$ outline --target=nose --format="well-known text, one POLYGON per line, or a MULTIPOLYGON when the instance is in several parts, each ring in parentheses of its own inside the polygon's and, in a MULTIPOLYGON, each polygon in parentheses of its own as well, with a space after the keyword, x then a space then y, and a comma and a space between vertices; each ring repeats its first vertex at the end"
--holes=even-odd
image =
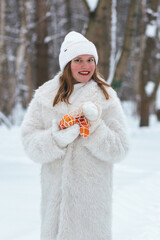
POLYGON ((87 61, 83 61, 82 66, 80 66, 84 69, 88 68, 88 62, 87 61))

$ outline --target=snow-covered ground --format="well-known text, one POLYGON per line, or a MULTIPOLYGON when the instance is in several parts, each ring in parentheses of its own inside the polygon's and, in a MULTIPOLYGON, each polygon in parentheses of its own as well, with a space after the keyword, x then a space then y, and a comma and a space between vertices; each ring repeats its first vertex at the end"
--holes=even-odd
MULTIPOLYGON (((131 143, 131 147, 130 152, 124 161, 115 165, 114 170, 113 213, 113 240, 160 240, 160 125, 153 116, 151 126, 147 128, 137 128, 137 121, 133 118, 128 117, 129 128, 131 143)), ((25 155, 20 139, 20 127, 14 127, 9 130, 5 127, 1 125, 0 130, 0 240, 39 240, 40 230, 40 165, 31 162, 25 155)))

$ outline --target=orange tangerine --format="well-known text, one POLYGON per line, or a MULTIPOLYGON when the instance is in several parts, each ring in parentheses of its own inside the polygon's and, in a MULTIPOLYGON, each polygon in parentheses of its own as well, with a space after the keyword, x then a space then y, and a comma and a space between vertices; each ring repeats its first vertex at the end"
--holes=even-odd
POLYGON ((89 124, 85 119, 83 116, 80 121, 80 125, 79 123, 80 127, 80 135, 83 137, 87 137, 89 134, 89 124))
POLYGON ((86 137, 89 135, 89 124, 85 117, 83 116, 78 116, 74 118, 70 115, 68 114, 64 116, 60 122, 60 125, 59 125, 61 129, 64 129, 75 124, 78 124, 80 127, 80 135, 85 138, 86 137))
POLYGON ((89 133, 89 129, 88 125, 82 125, 80 128, 80 135, 83 137, 88 137, 89 133))
POLYGON ((71 126, 75 124, 75 122, 74 118, 70 115, 69 116, 68 114, 64 116, 60 122, 60 128, 63 129, 67 127, 71 126))

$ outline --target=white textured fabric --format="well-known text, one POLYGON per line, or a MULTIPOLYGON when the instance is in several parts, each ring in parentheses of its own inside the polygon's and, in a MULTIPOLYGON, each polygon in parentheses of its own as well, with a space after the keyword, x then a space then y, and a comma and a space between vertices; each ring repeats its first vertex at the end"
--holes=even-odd
POLYGON ((52 125, 53 137, 58 145, 63 148, 64 147, 65 147, 69 144, 71 143, 79 136, 80 128, 78 124, 76 124, 68 128, 62 130, 59 128, 57 123, 56 120, 53 120, 52 125))
POLYGON ((82 83, 76 84, 75 88, 70 98, 70 105, 63 102, 58 104, 53 108, 52 103, 59 86, 59 73, 53 80, 49 81, 37 90, 33 99, 30 104, 22 125, 22 140, 26 151, 30 158, 34 161, 42 164, 41 177, 42 190, 41 211, 42 216, 41 227, 41 240, 111 240, 112 191, 112 171, 113 163, 118 162, 125 157, 128 147, 128 140, 124 115, 118 98, 114 90, 110 87, 106 87, 110 96, 109 100, 106 100, 101 90, 93 80, 86 83, 82 83), (91 126, 90 135, 86 138, 79 136, 70 144, 62 148, 56 143, 53 128, 56 129, 55 122, 58 124, 64 115, 76 109, 82 104, 90 101, 101 109, 101 116, 96 125, 91 126))
POLYGON ((76 57, 84 54, 93 55, 97 65, 98 61, 98 54, 95 45, 81 34, 77 32, 73 31, 69 33, 68 33, 64 39, 64 40, 61 46, 59 57, 59 63, 61 71, 63 71, 64 68, 67 64, 69 62, 76 57))
POLYGON ((91 121, 96 121, 98 117, 98 114, 99 116, 98 110, 95 104, 90 101, 87 102, 82 105, 82 110, 86 118, 91 121))

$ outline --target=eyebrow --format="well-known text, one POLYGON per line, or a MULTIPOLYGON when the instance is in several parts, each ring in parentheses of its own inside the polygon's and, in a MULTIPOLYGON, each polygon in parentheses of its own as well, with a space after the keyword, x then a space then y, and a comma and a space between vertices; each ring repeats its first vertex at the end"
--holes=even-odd
MULTIPOLYGON (((82 59, 82 57, 75 57, 77 58, 73 58, 76 59, 82 59)), ((90 56, 92 57, 88 57, 87 59, 93 58, 94 60, 94 57, 90 56)))

